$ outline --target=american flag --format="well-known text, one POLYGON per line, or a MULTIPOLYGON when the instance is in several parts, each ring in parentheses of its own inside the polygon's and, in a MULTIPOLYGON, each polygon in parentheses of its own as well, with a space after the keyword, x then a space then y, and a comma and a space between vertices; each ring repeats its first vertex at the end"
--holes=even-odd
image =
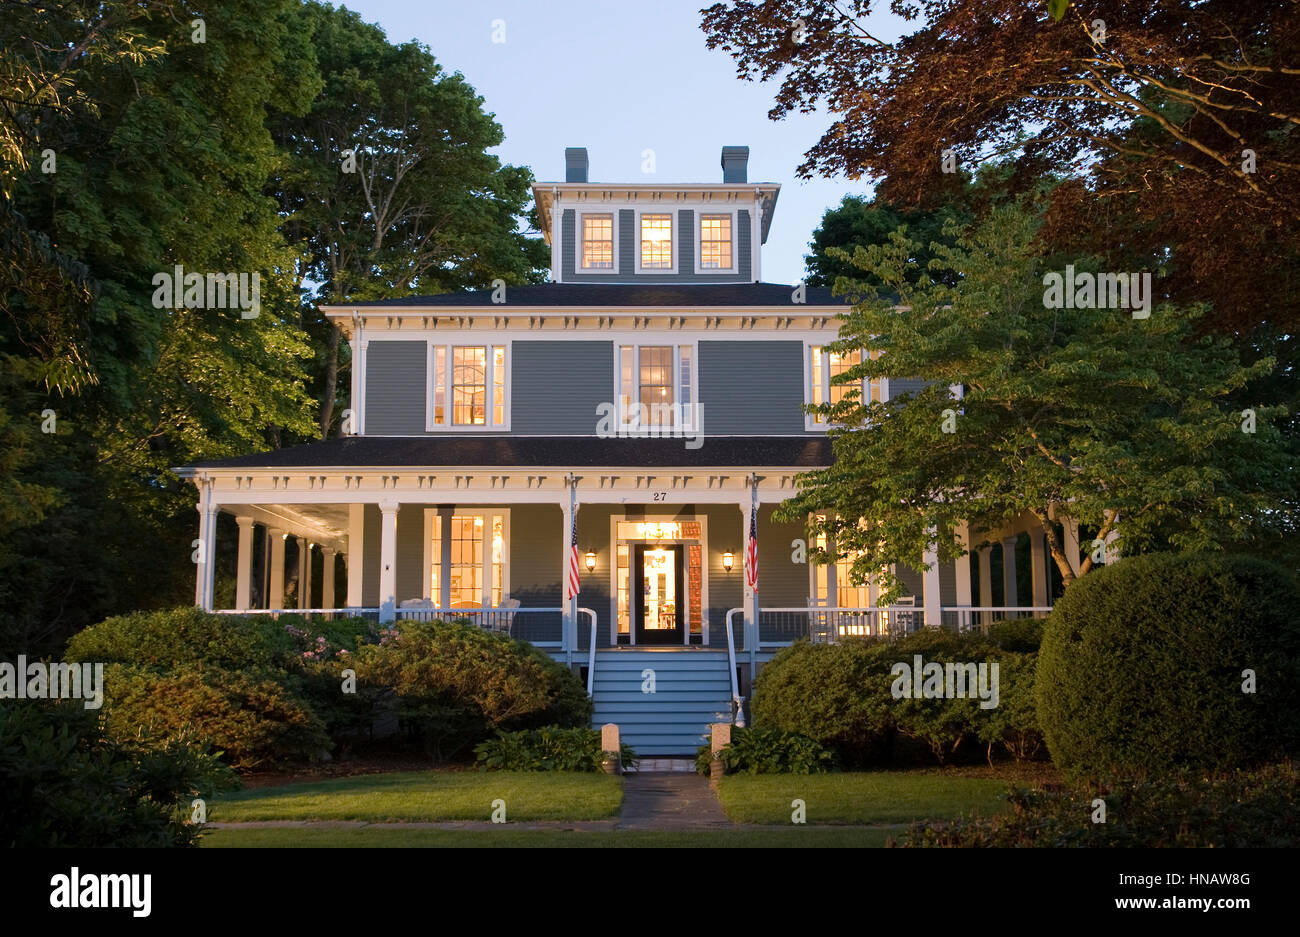
POLYGON ((576 521, 576 508, 572 513, 571 538, 571 545, 569 559, 568 574, 566 584, 566 601, 571 600, 577 596, 580 590, 579 554, 577 544, 576 521))
POLYGON ((757 532, 756 522, 757 512, 756 506, 751 506, 750 522, 746 547, 745 561, 746 569, 746 579, 749 586, 754 592, 758 591, 757 565, 758 559, 757 532))

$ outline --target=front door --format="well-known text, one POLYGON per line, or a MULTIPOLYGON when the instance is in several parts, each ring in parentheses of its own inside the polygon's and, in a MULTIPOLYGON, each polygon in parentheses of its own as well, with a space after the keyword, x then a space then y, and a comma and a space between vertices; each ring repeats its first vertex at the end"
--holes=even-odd
POLYGON ((685 610, 684 569, 684 545, 636 544, 633 551, 633 607, 635 611, 636 643, 641 644, 681 644, 683 640, 683 626, 685 610))

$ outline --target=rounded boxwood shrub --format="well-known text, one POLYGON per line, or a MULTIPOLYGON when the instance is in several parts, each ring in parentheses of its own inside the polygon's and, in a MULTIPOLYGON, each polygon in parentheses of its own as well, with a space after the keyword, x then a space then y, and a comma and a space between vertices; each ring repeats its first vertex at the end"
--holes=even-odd
POLYGON ((500 730, 507 731, 553 725, 568 727, 589 725, 592 705, 576 675, 534 646, 466 624, 437 621, 403 621, 382 632, 380 643, 363 645, 348 660, 348 666, 356 670, 358 684, 395 694, 398 720, 409 735, 420 740, 426 752, 436 758, 449 758, 500 730))
POLYGON ((1049 616, 1038 663, 1037 692, 1039 720, 1053 760, 1069 776, 1080 778, 1114 774, 1158 774, 1183 766, 1211 770, 1249 766, 1296 753, 1300 725, 1300 614, 1295 578, 1286 568, 1256 558, 1214 554, 1158 554, 1129 558, 1085 576, 1070 587, 1049 616), (1255 692, 1243 692, 1246 670, 1254 672, 1255 692))
POLYGON ((234 670, 263 670, 271 668, 293 651, 294 640, 284 627, 268 617, 215 615, 190 606, 173 609, 136 612, 113 617, 85 629, 70 638, 65 656, 67 660, 125 664, 155 669, 188 664, 202 664, 234 670))
POLYGON ((105 668, 104 687, 106 721, 112 734, 120 739, 142 735, 160 742, 192 734, 209 742, 227 763, 240 771, 274 767, 314 759, 329 749, 330 742, 320 721, 305 703, 279 682, 271 678, 216 668, 178 667, 164 674, 115 664, 105 668))

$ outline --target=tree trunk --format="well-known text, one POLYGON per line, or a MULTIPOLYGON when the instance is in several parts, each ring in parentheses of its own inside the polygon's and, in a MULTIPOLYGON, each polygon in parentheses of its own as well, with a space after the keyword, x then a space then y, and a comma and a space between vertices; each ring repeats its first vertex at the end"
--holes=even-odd
POLYGON ((341 331, 338 323, 332 323, 331 327, 322 394, 320 414, 320 434, 322 439, 328 438, 335 401, 338 375, 338 356, 341 331))

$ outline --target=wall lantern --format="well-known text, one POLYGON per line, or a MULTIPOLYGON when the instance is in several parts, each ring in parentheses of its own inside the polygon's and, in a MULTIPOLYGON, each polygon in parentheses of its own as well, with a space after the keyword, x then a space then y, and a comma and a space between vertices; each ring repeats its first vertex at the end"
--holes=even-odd
POLYGON ((734 553, 731 551, 725 551, 722 556, 722 563, 724 570, 728 573, 732 571, 734 564, 734 553))
POLYGON ((585 555, 586 567, 589 572, 594 571, 596 564, 596 553, 593 551, 588 551, 585 555))

